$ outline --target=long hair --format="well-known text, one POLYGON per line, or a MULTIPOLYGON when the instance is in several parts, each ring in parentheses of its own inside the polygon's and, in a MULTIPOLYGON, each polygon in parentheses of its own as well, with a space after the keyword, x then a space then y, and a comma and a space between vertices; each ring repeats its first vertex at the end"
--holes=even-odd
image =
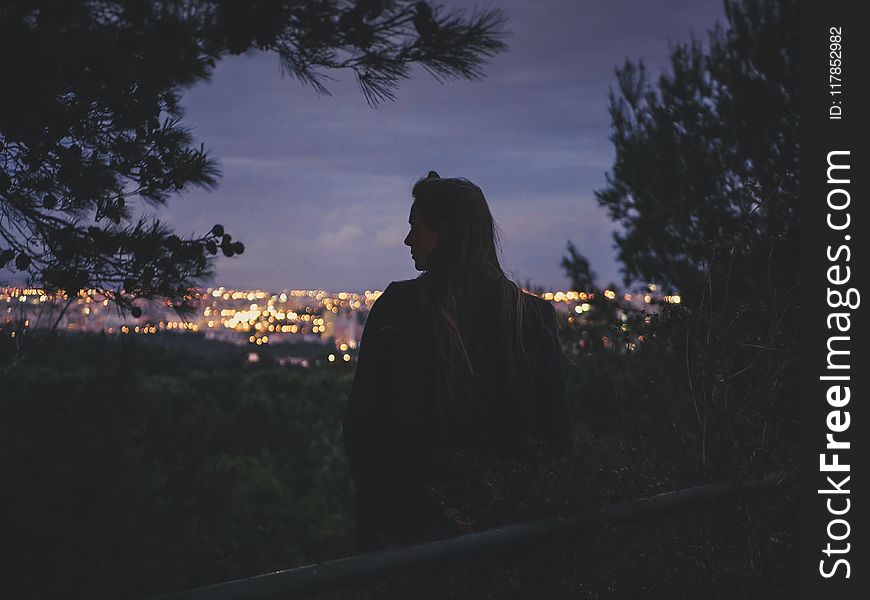
POLYGON ((529 369, 529 362, 522 335, 524 304, 524 293, 504 272, 499 262, 497 229, 482 190, 469 180, 462 178, 441 178, 433 171, 428 176, 416 182, 412 190, 415 209, 429 229, 438 234, 438 242, 428 261, 428 270, 421 277, 423 283, 420 287, 421 303, 433 316, 436 351, 436 406, 442 419, 469 419, 474 408, 473 386, 475 370, 470 351, 471 336, 470 319, 475 289, 485 280, 497 290, 490 303, 499 310, 500 326, 507 335, 504 349, 506 377, 512 378, 529 369))

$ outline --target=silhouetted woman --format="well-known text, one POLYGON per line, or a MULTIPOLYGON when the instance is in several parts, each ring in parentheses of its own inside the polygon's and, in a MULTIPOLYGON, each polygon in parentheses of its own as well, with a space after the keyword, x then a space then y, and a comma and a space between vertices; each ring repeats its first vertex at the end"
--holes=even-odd
POLYGON ((565 446, 572 438, 561 354, 553 306, 520 290, 504 273, 498 260, 495 225, 481 189, 466 179, 445 179, 432 172, 413 187, 407 239, 419 278, 391 283, 372 307, 362 337, 358 363, 344 423, 344 442, 356 491, 354 501, 360 547, 368 551, 386 540, 409 542, 445 535, 446 519, 442 508, 429 492, 431 484, 450 480, 450 457, 457 455, 528 460, 540 455, 541 448, 565 446))

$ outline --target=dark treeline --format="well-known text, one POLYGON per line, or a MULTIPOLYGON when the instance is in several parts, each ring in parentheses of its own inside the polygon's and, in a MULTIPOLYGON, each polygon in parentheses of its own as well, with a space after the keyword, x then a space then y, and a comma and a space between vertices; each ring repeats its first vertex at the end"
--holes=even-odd
MULTIPOLYGON (((3 380, 0 462, 4 485, 0 510, 4 516, 5 563, 17 582, 38 597, 137 597, 334 557, 351 551, 350 481, 341 444, 340 420, 352 376, 348 369, 310 370, 246 367, 226 356, 223 348, 195 352, 165 348, 155 354, 155 345, 132 339, 125 350, 137 368, 99 366, 103 349, 92 338, 62 340, 65 358, 62 368, 35 366, 16 369, 3 380), (152 369, 175 365, 160 375, 152 369)), ((116 342, 108 350, 118 352, 122 344, 116 342)))
MULTIPOLYGON (((344 365, 309 369, 245 363, 243 351, 182 334, 176 343, 91 336, 62 337, 45 343, 46 365, 22 365, 5 376, 0 404, 0 470, 3 476, 4 551, 13 589, 36 596, 143 597, 348 555, 354 553, 350 479, 341 441, 340 422, 352 378, 352 367, 344 365), (128 361, 115 361, 123 351, 128 361)), ((449 508, 460 532, 597 507, 704 481, 690 424, 695 415, 686 400, 687 384, 671 316, 630 311, 629 327, 614 316, 618 304, 596 296, 589 320, 581 327, 564 319, 562 333, 570 357, 569 383, 579 440, 577 450, 541 471, 479 471, 471 463, 458 506, 449 508)), ((387 580, 371 590, 378 597, 436 594, 469 598, 486 589, 506 597, 536 591, 553 596, 606 597, 610 588, 625 594, 678 592, 686 598, 717 584, 732 597, 769 597, 771 591, 790 584, 790 515, 773 501, 757 501, 749 512, 692 515, 510 555, 490 557, 436 572, 387 580)), ((349 590, 329 597, 354 597, 349 590)))

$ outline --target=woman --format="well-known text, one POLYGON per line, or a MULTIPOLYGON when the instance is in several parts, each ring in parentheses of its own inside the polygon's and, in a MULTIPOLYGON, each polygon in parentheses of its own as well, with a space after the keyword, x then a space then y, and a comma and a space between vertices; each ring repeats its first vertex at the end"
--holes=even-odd
POLYGON ((362 337, 358 364, 344 422, 344 442, 356 490, 354 501, 360 546, 367 551, 388 540, 409 542, 443 535, 448 528, 443 510, 431 493, 432 485, 450 481, 455 455, 532 460, 543 450, 559 448, 570 443, 571 431, 562 360, 552 305, 522 291, 504 274, 497 256, 495 224, 481 189, 466 179, 445 179, 432 172, 415 184, 406 240, 416 269, 423 273, 416 279, 391 283, 372 307, 362 337))

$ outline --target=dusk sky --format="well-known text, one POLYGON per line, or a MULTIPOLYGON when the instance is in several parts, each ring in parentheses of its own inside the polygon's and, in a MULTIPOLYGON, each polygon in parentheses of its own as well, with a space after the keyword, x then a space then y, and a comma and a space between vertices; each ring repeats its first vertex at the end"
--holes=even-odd
MULTIPOLYGON (((276 54, 255 54, 229 58, 219 63, 211 82, 199 84, 184 94, 185 122, 220 162, 223 175, 215 191, 194 190, 173 199, 160 213, 181 234, 203 233, 219 222, 248 249, 241 257, 219 259, 213 285, 274 290, 288 288, 339 290, 383 289, 390 281, 417 276, 404 243, 412 183, 432 169, 447 177, 465 176, 482 187, 502 234, 503 265, 516 280, 555 289, 566 289, 567 279, 559 264, 569 239, 589 258, 601 284, 621 282, 612 239, 613 225, 594 200, 593 191, 602 187, 613 159, 607 103, 608 89, 615 85, 614 68, 626 59, 642 59, 655 76, 667 64, 669 43, 687 41, 692 33, 706 44, 708 30, 724 17, 721 0, 505 1, 480 5, 504 8, 509 20, 508 52, 494 58, 484 67, 485 79, 441 84, 420 69, 398 89, 397 101, 370 108, 350 72, 332 72, 331 97, 318 96, 313 89, 281 74, 276 54)), ((474 7, 473 1, 445 0, 445 7, 474 7)))

